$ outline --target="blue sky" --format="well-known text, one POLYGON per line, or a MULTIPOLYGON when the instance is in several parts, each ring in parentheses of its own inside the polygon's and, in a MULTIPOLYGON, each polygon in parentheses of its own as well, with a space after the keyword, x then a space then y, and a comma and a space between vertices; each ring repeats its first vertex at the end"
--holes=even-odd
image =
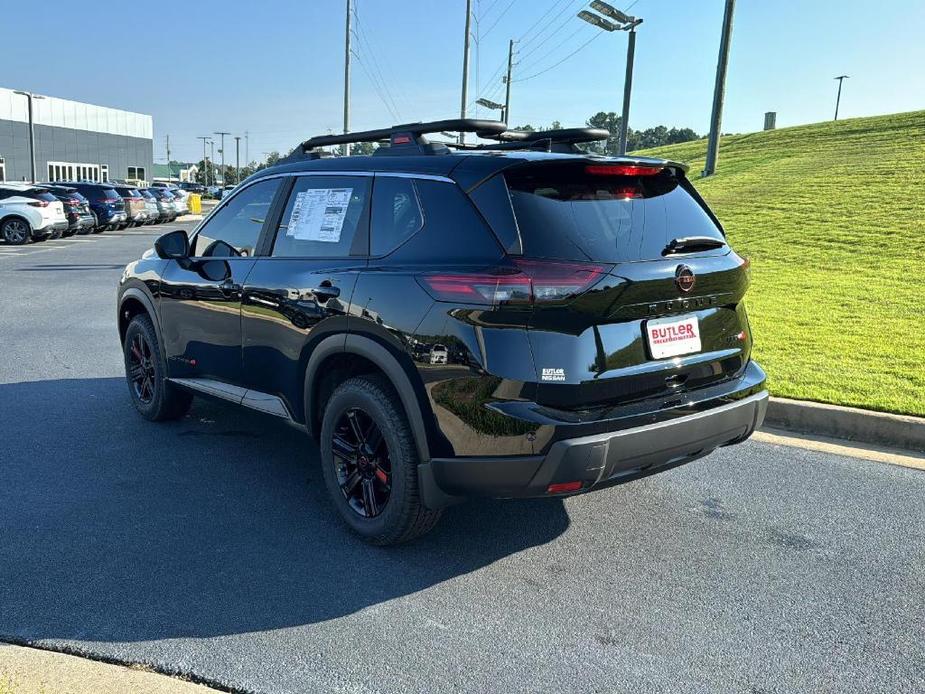
MULTIPOLYGON (((185 4, 74 2, 43 1, 41 32, 9 30, 35 22, 35 4, 4 2, 4 47, 0 85, 152 114, 155 128, 155 161, 164 161, 164 136, 170 134, 173 158, 198 159, 202 150, 197 137, 220 129, 248 135, 251 160, 271 150, 286 151, 307 136, 341 128, 345 0, 199 0, 185 4)), ((840 117, 925 109, 925 4, 919 0, 890 0, 876 4, 854 0, 738 0, 735 19, 723 131, 744 132, 760 129, 765 111, 778 111, 778 127, 831 119, 836 91, 835 75, 847 74, 840 117)), ((602 34, 574 17, 586 0, 474 0, 478 41, 472 48, 470 99, 486 94, 504 100, 498 69, 506 60, 508 38, 520 39, 512 89, 512 123, 579 125, 597 110, 621 110, 626 34, 602 34), (551 67, 589 40, 585 47, 557 66, 551 67)), ((351 125, 354 130, 392 124, 395 114, 405 121, 455 117, 459 109, 465 0, 355 0, 357 11, 351 125)), ((631 126, 641 128, 661 124, 707 130, 724 0, 636 0, 630 12, 644 18, 638 34, 631 126)))

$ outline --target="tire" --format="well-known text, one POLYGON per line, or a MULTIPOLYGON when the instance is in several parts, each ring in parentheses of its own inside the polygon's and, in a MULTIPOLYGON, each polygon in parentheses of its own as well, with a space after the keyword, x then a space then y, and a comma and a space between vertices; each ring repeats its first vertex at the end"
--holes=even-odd
POLYGON ((188 412, 192 399, 192 395, 178 388, 166 380, 166 370, 159 348, 157 335, 150 317, 146 314, 140 314, 133 318, 127 329, 123 348, 126 379, 131 399, 136 410, 145 418, 152 421, 163 421, 180 418, 188 412))
POLYGON ((31 228, 27 221, 17 218, 12 218, 4 221, 0 227, 0 235, 7 244, 20 245, 28 243, 31 237, 31 228))
POLYGON ((421 503, 417 470, 418 456, 414 438, 405 414, 392 387, 384 378, 376 376, 349 378, 335 390, 325 406, 321 431, 321 458, 324 481, 333 504, 346 524, 366 541, 375 545, 392 545, 410 541, 430 531, 440 519, 441 512, 428 509, 421 503), (368 444, 361 455, 355 448, 348 455, 345 445, 355 443, 357 429, 368 444), (345 489, 353 482, 349 494, 345 489), (371 493, 373 502, 366 502, 371 493), (335 457, 335 446, 339 452, 335 457))

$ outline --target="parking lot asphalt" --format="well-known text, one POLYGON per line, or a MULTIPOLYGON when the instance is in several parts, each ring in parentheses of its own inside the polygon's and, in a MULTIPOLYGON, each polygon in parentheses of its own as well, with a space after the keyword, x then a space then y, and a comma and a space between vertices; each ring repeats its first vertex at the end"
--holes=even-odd
POLYGON ((325 499, 316 448, 306 437, 269 417, 198 399, 186 419, 168 424, 149 424, 132 411, 124 381, 115 322, 115 288, 122 266, 148 248, 163 229, 154 228, 0 249, 0 640, 26 641, 193 676, 231 688, 263 692, 925 692, 925 472, 756 441, 725 450, 676 470, 590 495, 564 500, 472 502, 449 510, 435 532, 412 545, 386 549, 367 547, 343 529, 325 499))

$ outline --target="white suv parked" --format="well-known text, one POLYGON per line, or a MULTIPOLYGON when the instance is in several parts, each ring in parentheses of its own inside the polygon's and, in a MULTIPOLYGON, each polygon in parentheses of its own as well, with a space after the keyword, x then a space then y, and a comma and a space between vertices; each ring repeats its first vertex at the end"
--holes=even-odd
POLYGON ((58 236, 69 227, 62 202, 49 192, 32 184, 18 183, 1 183, 0 188, 0 236, 7 244, 22 244, 34 240, 43 240, 54 234, 58 236))

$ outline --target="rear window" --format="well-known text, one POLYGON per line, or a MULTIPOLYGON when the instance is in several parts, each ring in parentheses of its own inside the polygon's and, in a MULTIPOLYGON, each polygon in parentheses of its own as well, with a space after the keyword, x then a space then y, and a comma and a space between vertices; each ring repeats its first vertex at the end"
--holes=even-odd
POLYGON ((654 175, 619 175, 595 173, 590 171, 607 171, 607 166, 593 166, 577 162, 568 164, 535 164, 510 170, 505 175, 522 240, 524 254, 529 257, 618 262, 658 259, 669 242, 677 237, 706 236, 723 240, 723 234, 700 204, 685 189, 680 180, 669 168, 654 175))
POLYGON ((47 191, 40 189, 32 189, 25 193, 26 196, 31 198, 48 202, 54 202, 58 199, 51 193, 47 191))
POLYGON ((91 193, 95 195, 96 199, 115 200, 119 200, 120 198, 119 194, 115 190, 111 188, 104 188, 102 189, 91 189, 91 193))

